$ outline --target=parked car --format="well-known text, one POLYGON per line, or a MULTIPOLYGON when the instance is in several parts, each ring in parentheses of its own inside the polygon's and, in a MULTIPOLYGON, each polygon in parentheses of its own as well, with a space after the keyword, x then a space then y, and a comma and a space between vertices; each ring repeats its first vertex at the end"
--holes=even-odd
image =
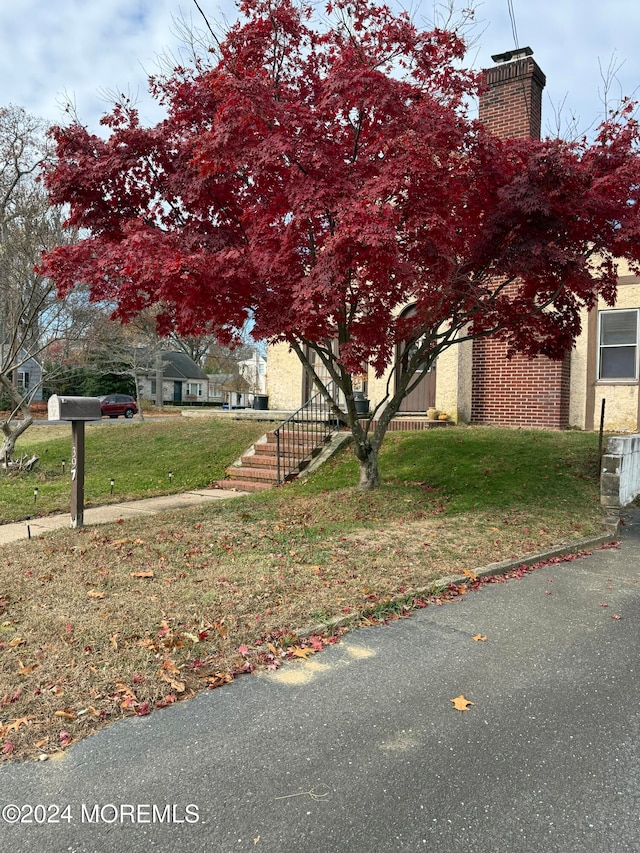
POLYGON ((99 397, 101 408, 101 412, 103 416, 107 415, 111 418, 116 418, 122 414, 126 418, 131 418, 137 413, 138 409, 135 399, 129 395, 119 394, 111 394, 99 397))

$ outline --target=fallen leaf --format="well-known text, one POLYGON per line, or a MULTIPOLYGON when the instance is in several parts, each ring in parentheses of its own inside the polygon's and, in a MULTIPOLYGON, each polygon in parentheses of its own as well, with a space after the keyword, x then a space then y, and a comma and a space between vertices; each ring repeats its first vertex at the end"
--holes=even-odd
POLYGON ((67 707, 54 712, 54 716, 61 717, 65 719, 74 720, 77 718, 77 712, 72 708, 67 707))
POLYGON ((477 576, 473 571, 466 569, 464 569, 462 573, 473 581, 477 580, 477 576))
POLYGON ((30 674, 39 667, 39 664, 32 664, 25 666, 19 660, 19 668, 18 673, 23 676, 29 675, 30 674))
POLYGON ((116 683, 116 693, 120 693, 124 694, 127 698, 137 702, 137 697, 134 691, 127 685, 123 681, 119 680, 116 683))
POLYGON ((163 680, 167 682, 179 693, 185 692, 186 684, 173 676, 181 674, 179 668, 169 660, 165 660, 158 672, 158 676, 163 680))
POLYGON ((61 746, 68 746, 72 741, 72 737, 68 731, 62 730, 59 734, 59 742, 61 746))
POLYGON ((618 620, 622 618, 619 614, 612 614, 612 618, 616 620, 618 620))
POLYGON ((308 656, 316 653, 316 649, 308 647, 293 647, 290 649, 292 656, 303 658, 305 661, 308 657, 308 656))
POLYGON ((208 677, 208 683, 210 688, 213 689, 233 681, 233 677, 231 673, 225 672, 219 672, 214 675, 208 677))
POLYGON ((485 641, 487 640, 487 636, 483 635, 479 633, 480 634, 474 635, 472 639, 477 642, 480 641, 485 641))
POLYGON ((19 637, 16 637, 8 643, 8 647, 14 648, 21 645, 26 644, 26 642, 23 638, 18 636, 19 637))
POLYGON ((169 672, 173 674, 179 674, 180 672, 179 668, 170 660, 166 659, 163 663, 161 669, 169 672))
POLYGON ((468 711, 474 703, 468 700, 462 695, 450 700, 453 704, 455 709, 462 711, 468 711))
POLYGON ((133 572, 129 575, 134 578, 154 578, 154 570, 149 570, 145 571, 133 572))
POLYGON ((228 634, 228 630, 227 626, 220 621, 216 620, 214 624, 215 629, 221 638, 221 639, 226 640, 228 634))
POLYGON ((87 597, 94 599, 103 599, 105 596, 105 592, 93 589, 92 589, 87 592, 87 597))
POLYGON ((23 725, 25 726, 29 725, 30 721, 34 718, 33 715, 28 715, 23 717, 17 718, 11 723, 7 725, 6 730, 7 733, 12 731, 17 732, 23 725))

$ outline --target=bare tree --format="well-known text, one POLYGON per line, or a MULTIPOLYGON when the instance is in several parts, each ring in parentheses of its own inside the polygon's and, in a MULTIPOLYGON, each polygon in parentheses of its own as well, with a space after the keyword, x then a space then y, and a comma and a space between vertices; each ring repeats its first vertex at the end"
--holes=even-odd
POLYGON ((38 358, 49 342, 68 335, 87 300, 74 295, 64 300, 58 300, 53 282, 39 274, 37 268, 42 252, 71 239, 64 231, 61 210, 50 206, 46 193, 38 180, 40 170, 50 155, 43 123, 20 108, 11 106, 0 109, 0 391, 9 412, 0 420, 2 439, 0 450, 0 465, 5 468, 12 467, 15 442, 32 423, 31 404, 42 382, 38 358))

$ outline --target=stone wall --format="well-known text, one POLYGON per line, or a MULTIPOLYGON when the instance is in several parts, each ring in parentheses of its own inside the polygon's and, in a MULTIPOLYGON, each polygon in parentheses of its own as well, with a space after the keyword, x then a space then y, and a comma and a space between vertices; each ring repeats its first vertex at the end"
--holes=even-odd
POLYGON ((627 506, 640 494, 640 434, 625 436, 615 436, 608 439, 605 453, 602 459, 601 476, 601 505, 612 510, 627 506))

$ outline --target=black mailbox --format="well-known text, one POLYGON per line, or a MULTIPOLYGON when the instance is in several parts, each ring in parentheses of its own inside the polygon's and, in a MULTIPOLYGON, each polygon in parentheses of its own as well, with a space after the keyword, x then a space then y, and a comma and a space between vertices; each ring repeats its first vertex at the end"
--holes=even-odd
POLYGON ((96 397, 61 396, 57 395, 52 395, 48 402, 48 419, 56 421, 83 421, 100 420, 102 416, 100 400, 96 397))

